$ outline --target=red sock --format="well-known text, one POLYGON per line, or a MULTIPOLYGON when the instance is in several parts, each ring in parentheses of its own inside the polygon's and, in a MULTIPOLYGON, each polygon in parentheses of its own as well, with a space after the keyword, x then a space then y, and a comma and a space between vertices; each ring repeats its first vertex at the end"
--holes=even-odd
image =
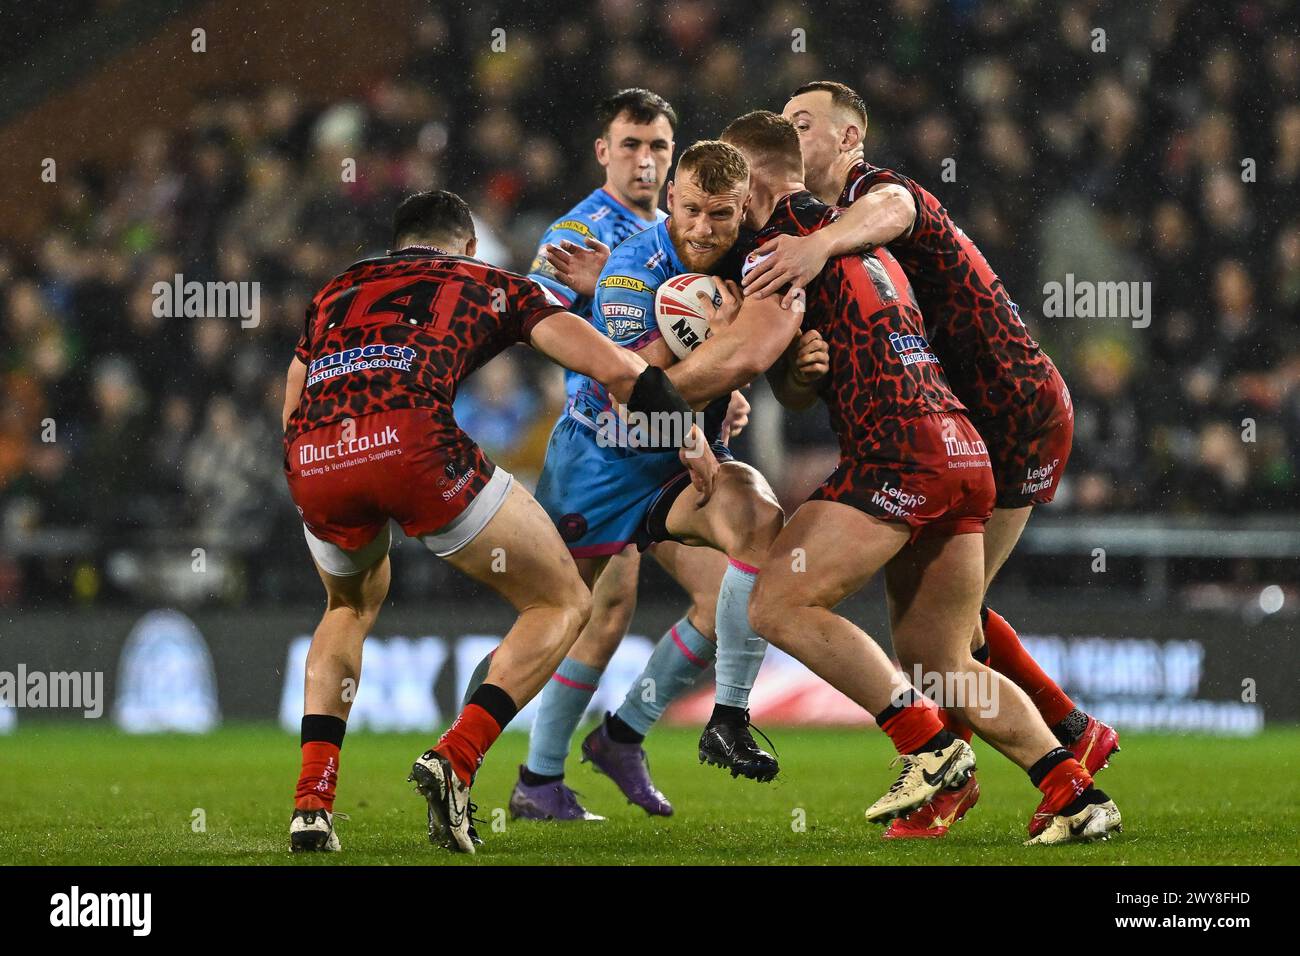
POLYGON ((1075 704, 1064 692, 1039 666, 1025 649, 1016 632, 1002 616, 988 608, 983 630, 989 651, 988 665, 1011 680, 1025 691, 1049 727, 1053 728, 1075 709, 1075 704))
POLYGON ((919 695, 909 706, 889 708, 895 712, 879 722, 880 729, 889 736, 899 754, 908 754, 916 752, 928 741, 944 729, 937 706, 929 699, 919 695))
POLYGON ((302 745, 302 768, 295 795, 295 808, 305 810, 325 809, 332 812, 339 766, 340 748, 334 744, 322 741, 308 741, 302 745))
POLYGON ((965 723, 954 713, 946 709, 940 709, 939 716, 943 726, 956 736, 968 743, 971 741, 973 735, 971 727, 965 723))
POLYGON ((458 777, 467 785, 471 784, 485 753, 500 734, 502 728, 487 710, 477 704, 471 703, 465 707, 452 725, 433 749, 448 759, 458 777))
POLYGON ((1062 762, 1049 771, 1037 787, 1044 795, 1043 812, 1057 813, 1085 792, 1093 783, 1091 775, 1076 759, 1070 758, 1062 762))

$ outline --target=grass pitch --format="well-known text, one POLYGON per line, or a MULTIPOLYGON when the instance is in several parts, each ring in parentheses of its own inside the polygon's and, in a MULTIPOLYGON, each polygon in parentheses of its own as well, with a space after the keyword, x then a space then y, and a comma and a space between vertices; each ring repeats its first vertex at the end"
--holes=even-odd
POLYGON ((694 731, 660 728, 651 735, 647 747, 655 780, 677 807, 672 819, 651 818, 625 803, 611 782, 571 759, 568 776, 589 809, 610 817, 605 823, 544 824, 509 821, 504 809, 527 743, 523 734, 505 734, 490 754, 474 789, 486 845, 472 858, 455 856, 426 843, 424 803, 405 780, 411 763, 433 736, 352 734, 344 748, 337 808, 351 817, 338 823, 343 853, 292 856, 287 850, 287 827, 298 766, 297 738, 266 726, 230 726, 208 737, 129 736, 102 729, 29 723, 0 743, 0 864, 274 864, 307 866, 359 864, 483 865, 648 864, 1294 864, 1300 861, 1300 810, 1292 788, 1300 769, 1300 728, 1274 728, 1255 738, 1230 739, 1123 734, 1123 750, 1098 780, 1124 813, 1125 832, 1108 843, 1048 849, 1020 846, 1038 795, 1021 772, 977 740, 982 795, 977 808, 942 841, 883 841, 861 813, 892 782, 890 743, 874 731, 777 730, 783 773, 773 785, 754 784, 697 763, 694 731))

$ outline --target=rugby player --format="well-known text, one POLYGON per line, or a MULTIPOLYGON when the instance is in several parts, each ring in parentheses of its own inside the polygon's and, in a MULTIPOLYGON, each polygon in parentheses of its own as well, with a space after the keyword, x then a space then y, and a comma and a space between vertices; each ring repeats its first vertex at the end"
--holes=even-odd
MULTIPOLYGON (((850 208, 838 221, 807 236, 777 235, 760 251, 767 257, 745 277, 747 294, 762 295, 788 283, 798 289, 819 273, 828 258, 865 246, 887 245, 910 279, 928 330, 928 337, 953 390, 986 443, 993 467, 998 496, 985 532, 985 592, 1016 545, 1034 507, 1054 498, 1072 449, 1073 413, 1069 392, 1054 364, 1025 328, 1018 308, 980 251, 931 193, 906 176, 858 160, 845 172, 846 161, 860 156, 867 122, 864 102, 850 87, 821 80, 798 88, 783 110, 799 132, 808 188, 824 202, 850 208)), ((1116 730, 1083 712, 1028 654, 1012 625, 986 604, 981 608, 982 626, 974 627, 972 650, 977 658, 1010 678, 1028 694, 1058 740, 1095 774, 1120 747, 1116 730)), ((939 836, 975 802, 979 788, 973 779, 964 792, 943 795, 914 817, 891 825, 890 836, 939 836)), ((1041 806, 1028 823, 1031 837, 1047 826, 1052 815, 1041 806)), ((969 739, 969 728, 955 727, 969 739)))
MULTIPOLYGON (((716 594, 717 688, 714 711, 699 743, 700 759, 759 780, 770 780, 778 770, 776 759, 756 745, 750 732, 747 702, 767 646, 748 624, 748 596, 759 561, 783 522, 783 513, 759 472, 731 458, 722 435, 730 390, 720 394, 704 413, 705 431, 722 460, 712 499, 704 505, 685 490, 677 457, 608 433, 609 397, 600 384, 584 380, 553 432, 536 495, 559 529, 585 578, 599 589, 613 557, 634 543, 638 548, 669 540, 716 550, 728 559, 716 594)), ((736 242, 745 201, 749 176, 741 154, 723 143, 697 143, 682 155, 668 193, 669 219, 625 240, 611 252, 598 283, 591 317, 595 327, 654 366, 666 367, 675 360, 655 321, 654 297, 659 284, 684 272, 711 272, 736 242)), ((708 666, 709 645, 684 633, 680 622, 652 657, 649 668, 657 704, 689 682, 689 670, 708 666)), ((582 672, 560 670, 546 694, 575 698, 565 733, 569 733, 587 699, 576 696, 582 672)), ((527 796, 525 778, 512 796, 512 806, 527 796)), ((727 296, 739 303, 739 287, 734 285, 727 296)), ((644 687, 638 680, 631 692, 638 698, 644 687)))
MULTIPOLYGON (((543 687, 590 614, 590 597, 551 522, 528 493, 491 462, 455 422, 451 406, 459 383, 495 355, 519 341, 590 377, 634 411, 689 415, 689 407, 639 355, 614 345, 529 279, 479 263, 469 206, 451 192, 435 191, 411 195, 394 212, 393 253, 356 263, 327 283, 314 297, 287 376, 285 406, 285 472, 294 502, 302 516, 307 545, 326 589, 327 606, 307 654, 301 769, 290 826, 292 850, 338 850, 332 809, 347 718, 360 675, 362 646, 389 588, 390 519, 461 571, 496 590, 520 611, 486 675, 446 733, 413 764, 411 778, 428 803, 429 839, 454 851, 474 852, 469 788, 485 753, 517 711, 543 687), (504 551, 510 557, 504 570, 496 559, 504 551)), ((679 462, 706 499, 718 464, 697 428, 685 437, 679 462)))
MULTIPOLYGON (((626 89, 602 101, 596 112, 599 133, 594 145, 595 158, 605 171, 605 182, 550 226, 530 267, 530 277, 544 285, 574 313, 589 317, 600 269, 613 246, 667 218, 657 206, 672 161, 675 113, 668 101, 645 89, 626 89), (590 273, 583 273, 584 263, 598 263, 590 273)), ((632 683, 620 708, 608 714, 580 745, 583 759, 611 778, 630 802, 652 815, 672 815, 672 804, 652 782, 642 744, 646 734, 671 701, 692 686, 714 658, 716 600, 728 562, 720 552, 664 541, 651 546, 650 553, 690 595, 690 608, 660 639, 643 671, 632 683)), ((593 587, 593 615, 543 691, 530 736, 529 751, 508 805, 514 818, 542 820, 603 820, 583 807, 563 776, 573 735, 612 656, 628 630, 636 604, 641 555, 633 546, 612 554, 593 587)), ((748 402, 736 391, 729 412, 729 435, 737 435, 747 420, 748 402)), ((576 400, 584 377, 569 371, 565 380, 570 404, 576 400)), ((622 323, 614 311, 638 312, 640 307, 626 304, 611 308, 610 324, 622 323)))
MULTIPOLYGON (((984 444, 950 389, 930 345, 908 281, 897 261, 884 250, 832 258, 806 290, 806 312, 782 307, 781 296, 747 297, 734 320, 668 373, 692 405, 747 382, 797 346, 800 328, 817 330, 831 348, 830 374, 810 387, 778 378, 777 391, 793 404, 808 404, 818 395, 826 402, 841 449, 841 464, 797 511, 774 542, 754 589, 750 613, 755 629, 870 712, 897 748, 904 769, 890 791, 867 811, 868 820, 891 820, 930 802, 945 787, 965 784, 974 761, 967 744, 942 725, 935 705, 900 680, 879 645, 832 609, 884 568, 894 648, 904 666, 955 678, 959 687, 990 688, 987 699, 945 698, 945 704, 993 746, 1021 766, 1044 795, 1041 808, 1053 822, 1030 842, 1053 843, 1102 838, 1121 827, 1119 811, 1072 753, 1061 746, 1022 690, 971 656, 971 628, 977 625, 983 589, 983 528, 992 511, 996 488, 984 444)), ((805 190, 799 138, 792 122, 763 110, 735 120, 722 135, 744 153, 752 169, 747 225, 758 230, 759 244, 780 232, 802 235, 828 224, 838 213, 805 190)), ((747 267, 762 259, 757 252, 746 258, 747 267)))

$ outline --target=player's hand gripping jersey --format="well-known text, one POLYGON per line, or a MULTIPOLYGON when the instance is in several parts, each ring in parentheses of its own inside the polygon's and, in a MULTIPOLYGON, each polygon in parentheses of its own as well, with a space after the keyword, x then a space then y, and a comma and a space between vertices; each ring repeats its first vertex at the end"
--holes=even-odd
MULTIPOLYGON (((888 251, 882 250, 833 258, 807 289, 803 330, 815 329, 828 342, 831 368, 818 384, 840 446, 841 462, 836 471, 812 494, 812 499, 840 501, 881 519, 907 522, 915 534, 950 534, 981 530, 992 509, 993 485, 984 445, 946 381, 943 370, 926 337, 923 321, 904 271, 888 251)), ((778 234, 805 235, 834 220, 838 212, 805 191, 784 197, 754 241, 756 248, 778 234)), ((746 258, 745 270, 758 262, 755 252, 746 258)))
POLYGON ((847 207, 879 183, 895 184, 909 190, 917 212, 912 228, 887 245, 910 279, 928 330, 931 347, 941 361, 951 387, 988 444, 998 486, 998 507, 1016 507, 1052 501, 1071 449, 1073 414, 1069 393, 1056 367, 1023 325, 1018 308, 978 248, 953 221, 938 199, 910 178, 891 170, 860 163, 850 173, 838 205, 847 207))
MULTIPOLYGON (((667 535, 662 523, 667 507, 689 482, 675 451, 637 446, 637 436, 622 434, 609 426, 617 420, 612 399, 600 383, 579 375, 567 409, 554 428, 536 495, 576 557, 595 557, 616 554, 633 541, 642 547, 667 535)), ((636 351, 661 337, 654 314, 654 292, 663 281, 687 271, 676 254, 664 222, 627 239, 613 250, 598 283, 591 319, 596 328, 619 345, 636 351)), ((729 396, 713 402, 705 412, 704 429, 720 461, 731 457, 720 438, 729 396)))
MULTIPOLYGON (((586 238, 594 238, 613 248, 631 236, 650 228, 668 217, 662 210, 656 210, 655 223, 648 222, 618 200, 603 187, 595 190, 549 227, 541 240, 538 253, 529 267, 529 277, 542 284, 572 312, 586 318, 591 319, 591 298, 579 294, 565 285, 556 277, 555 270, 541 253, 541 248, 568 240, 582 247, 586 238)), ((572 399, 583 377, 565 369, 567 395, 572 399)))
POLYGON ((451 411, 459 382, 511 344, 526 343, 535 324, 564 308, 532 280, 478 262, 415 246, 393 254, 356 263, 325 285, 313 298, 295 354, 307 367, 306 385, 285 430, 286 472, 294 499, 311 534, 347 550, 371 541, 391 516, 410 536, 422 535, 452 523, 492 479, 495 468, 471 438, 459 428, 451 411))

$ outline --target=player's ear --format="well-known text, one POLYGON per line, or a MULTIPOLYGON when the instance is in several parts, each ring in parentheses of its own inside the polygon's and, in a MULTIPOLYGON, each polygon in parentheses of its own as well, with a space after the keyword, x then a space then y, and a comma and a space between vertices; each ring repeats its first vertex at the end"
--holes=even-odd
POLYGON ((862 144, 864 139, 865 131, 855 124, 849 124, 845 129, 841 142, 842 151, 850 151, 856 148, 862 144))
POLYGON ((609 165, 609 141, 603 137, 599 137, 595 140, 594 147, 595 155, 598 162, 603 168, 609 165))
POLYGON ((477 236, 472 236, 466 241, 465 248, 465 255, 470 258, 476 257, 477 249, 477 236))

